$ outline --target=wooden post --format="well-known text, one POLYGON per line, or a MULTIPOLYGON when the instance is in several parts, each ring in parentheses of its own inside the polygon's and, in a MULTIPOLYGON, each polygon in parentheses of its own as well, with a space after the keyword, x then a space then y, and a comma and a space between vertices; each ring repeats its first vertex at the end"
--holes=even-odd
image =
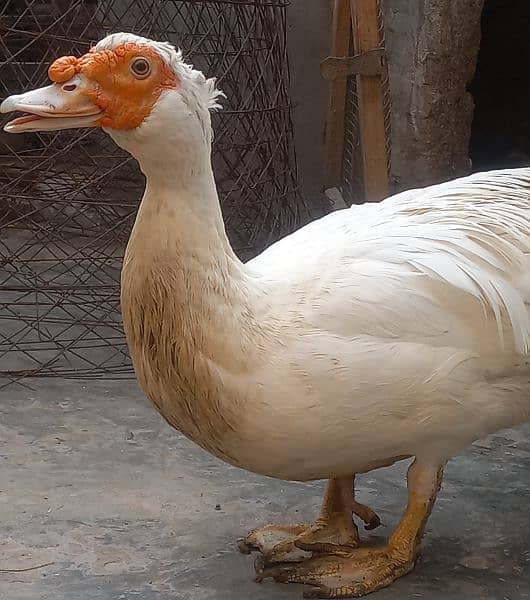
MULTIPOLYGON (((357 75, 357 90, 359 105, 360 136, 363 165, 365 192, 365 200, 372 202, 380 201, 388 195, 388 180, 384 115, 384 95, 381 75, 357 75)), ((360 54, 378 48, 381 43, 379 28, 379 13, 377 0, 351 0, 351 15, 355 54, 360 54)))
MULTIPOLYGON (((344 145, 347 83, 347 77, 331 80, 330 85, 328 110, 325 133, 326 169, 328 186, 338 186, 341 180, 344 145)), ((331 56, 344 57, 350 55, 351 27, 350 0, 334 0, 332 28, 332 41, 331 56)))

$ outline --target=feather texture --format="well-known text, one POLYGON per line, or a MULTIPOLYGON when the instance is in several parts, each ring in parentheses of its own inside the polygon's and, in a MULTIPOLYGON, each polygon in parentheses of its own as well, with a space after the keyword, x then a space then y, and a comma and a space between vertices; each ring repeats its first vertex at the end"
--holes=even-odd
POLYGON ((407 319, 407 311, 385 325, 384 308, 400 302, 398 293, 406 293, 406 300, 412 304, 416 298, 443 306, 443 296, 464 294, 465 301, 474 303, 478 319, 482 317, 487 325, 493 317, 502 343, 511 340, 519 353, 527 354, 530 343, 530 323, 527 304, 530 299, 529 277, 530 169, 520 169, 479 174, 422 190, 407 191, 378 204, 370 204, 331 214, 273 245, 248 265, 264 276, 275 280, 280 274, 296 286, 320 289, 321 282, 334 289, 335 293, 344 293, 344 308, 336 307, 337 323, 348 319, 349 292, 361 287, 367 302, 377 302, 382 309, 379 320, 369 319, 374 327, 383 327, 397 335, 406 335, 402 328, 407 319))
MULTIPOLYGON (((382 202, 337 211, 282 239, 245 265, 232 252, 224 229, 210 159, 211 126, 208 111, 213 88, 183 66, 187 84, 163 94, 146 120, 133 131, 108 132, 137 158, 147 178, 147 187, 126 252, 122 277, 122 308, 127 337, 137 376, 145 392, 169 422, 201 446, 225 460, 252 471, 285 479, 307 480, 359 473, 410 456, 438 466, 477 438, 530 419, 530 323, 529 318, 530 168, 491 172, 397 195, 382 202)), ((175 51, 163 44, 159 50, 176 69, 182 66, 175 51)), ((125 41, 111 38, 106 45, 125 41)))
MULTIPOLYGON (((177 220, 170 221, 154 195, 147 194, 131 240, 123 276, 124 319, 139 378, 146 391, 169 421, 207 449, 238 466, 281 478, 306 480, 364 471, 412 455, 441 464, 471 442, 501 428, 520 423, 530 417, 529 321, 530 168, 481 174, 421 190, 406 191, 383 202, 336 211, 281 240, 244 266, 236 262, 215 217, 208 227, 194 216, 207 197, 183 200, 177 220), (143 314, 160 314, 160 285, 167 285, 165 319, 152 318, 150 347, 137 329, 138 298, 142 297, 143 314), (168 340, 184 340, 176 354, 167 356, 168 340), (156 263, 145 256, 157 251, 156 263), (159 295, 148 300, 155 286, 159 295), (148 282, 155 272, 157 285, 148 282), (140 240, 150 240, 148 249, 140 240)), ((215 189, 208 200, 216 206, 215 189)))

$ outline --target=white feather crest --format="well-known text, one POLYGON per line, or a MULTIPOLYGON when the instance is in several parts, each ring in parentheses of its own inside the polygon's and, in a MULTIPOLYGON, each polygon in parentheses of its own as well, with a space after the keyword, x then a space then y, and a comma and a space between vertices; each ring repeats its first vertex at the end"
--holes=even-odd
POLYGON ((134 43, 147 45, 156 51, 165 62, 174 70, 180 81, 193 86, 195 90, 203 101, 206 107, 211 110, 223 108, 219 103, 220 97, 226 97, 224 93, 216 88, 216 78, 206 78, 203 73, 184 61, 181 50, 176 48, 168 42, 159 42, 130 33, 120 32, 111 34, 98 42, 95 47, 95 51, 108 50, 112 50, 121 45, 127 43, 134 43))

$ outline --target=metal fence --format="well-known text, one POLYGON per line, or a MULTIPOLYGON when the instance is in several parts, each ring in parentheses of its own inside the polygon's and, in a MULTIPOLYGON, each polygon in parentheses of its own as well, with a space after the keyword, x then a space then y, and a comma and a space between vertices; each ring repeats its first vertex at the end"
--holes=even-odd
MULTIPOLYGON (((8 381, 23 376, 125 376, 131 371, 119 314, 119 274, 124 247, 143 188, 143 179, 135 162, 100 131, 69 131, 58 133, 12 136, 0 133, 0 372, 8 381)), ((296 226, 307 215, 297 189, 288 88, 289 75, 286 48, 286 1, 275 0, 238 1, 234 0, 188 1, 166 0, 7 0, 0 9, 0 96, 43 85, 49 63, 59 55, 85 53, 92 42, 115 30, 129 31, 155 39, 171 41, 183 49, 187 58, 208 75, 218 76, 218 85, 227 95, 223 110, 214 116, 215 136, 213 162, 228 233, 237 252, 244 260, 296 226)))
MULTIPOLYGON (((344 149, 343 156, 341 189, 345 200, 348 205, 355 204, 361 204, 366 201, 360 130, 360 108, 357 87, 356 76, 350 76, 348 80, 348 85, 346 95, 346 107, 344 127, 344 149)), ((384 97, 384 122, 386 145, 386 157, 388 178, 391 179, 391 102, 390 85, 387 66, 385 66, 382 78, 384 97)), ((380 48, 385 49, 384 0, 378 0, 378 11, 380 48)))

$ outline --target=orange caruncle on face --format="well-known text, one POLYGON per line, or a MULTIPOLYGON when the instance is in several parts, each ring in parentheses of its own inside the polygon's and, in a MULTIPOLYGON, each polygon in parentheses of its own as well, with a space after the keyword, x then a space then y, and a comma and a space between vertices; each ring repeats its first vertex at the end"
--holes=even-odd
POLYGON ((77 74, 83 75, 89 84, 79 92, 88 96, 91 101, 105 112, 99 122, 101 126, 116 129, 131 129, 139 126, 149 114, 163 90, 179 87, 176 74, 162 59, 157 52, 147 45, 132 43, 124 43, 113 50, 91 51, 79 58, 68 56, 57 59, 49 68, 48 74, 51 80, 57 83, 64 83, 77 74))

